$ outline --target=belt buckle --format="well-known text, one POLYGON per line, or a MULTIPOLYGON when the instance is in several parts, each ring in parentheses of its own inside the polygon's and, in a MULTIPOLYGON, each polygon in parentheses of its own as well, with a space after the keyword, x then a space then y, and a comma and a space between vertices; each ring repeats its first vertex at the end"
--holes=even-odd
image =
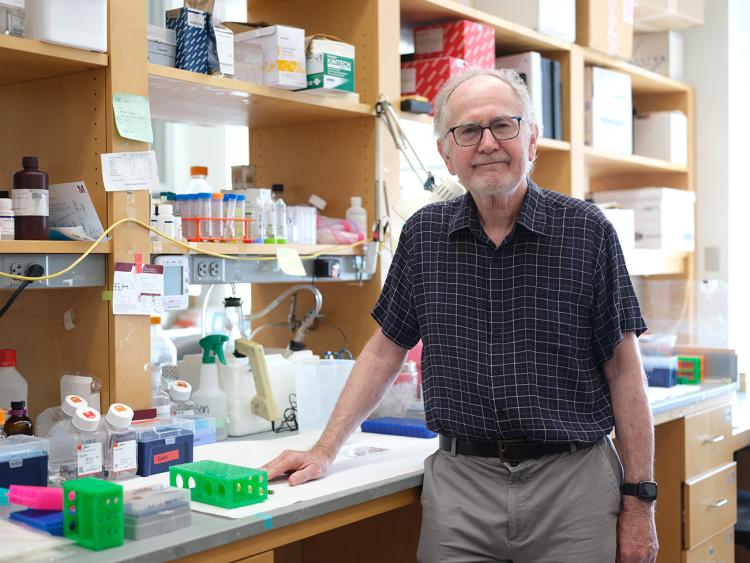
POLYGON ((497 440, 498 452, 498 457, 501 462, 517 462, 522 461, 531 457, 531 444, 524 440, 520 439, 515 440, 497 440), (515 451, 515 456, 508 455, 507 446, 512 446, 515 451), (523 453, 519 457, 519 450, 515 448, 523 448, 523 453))

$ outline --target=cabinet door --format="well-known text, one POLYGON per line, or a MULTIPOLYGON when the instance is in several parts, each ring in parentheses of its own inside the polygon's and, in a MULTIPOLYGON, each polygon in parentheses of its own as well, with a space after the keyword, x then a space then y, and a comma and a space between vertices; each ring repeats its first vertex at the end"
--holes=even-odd
POLYGON ((710 539, 688 551, 684 551, 683 563, 733 563, 735 558, 734 531, 734 526, 711 537, 710 539))
POLYGON ((736 521, 736 506, 737 502, 736 487, 736 463, 733 462, 685 483, 683 505, 685 513, 683 536, 685 549, 691 549, 720 531, 732 526, 736 521))
POLYGON ((685 417, 685 479, 691 479, 714 468, 730 462, 733 458, 731 405, 726 405, 700 413, 685 417))

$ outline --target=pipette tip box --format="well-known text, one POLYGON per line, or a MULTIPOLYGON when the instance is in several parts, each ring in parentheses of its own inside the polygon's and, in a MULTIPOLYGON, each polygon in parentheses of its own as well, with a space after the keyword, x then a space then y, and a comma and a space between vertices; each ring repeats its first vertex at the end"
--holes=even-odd
POLYGON ((159 485, 147 487, 126 492, 124 496, 124 529, 125 539, 140 540, 170 532, 189 526, 191 522, 190 491, 186 489, 170 488, 159 485))

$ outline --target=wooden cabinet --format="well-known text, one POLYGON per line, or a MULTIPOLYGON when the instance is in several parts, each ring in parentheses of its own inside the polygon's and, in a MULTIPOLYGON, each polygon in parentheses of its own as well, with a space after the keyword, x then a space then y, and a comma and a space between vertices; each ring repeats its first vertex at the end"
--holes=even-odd
POLYGON ((699 475, 721 465, 732 458, 733 452, 732 427, 732 408, 730 404, 723 407, 685 417, 685 476, 690 477, 699 475))
POLYGON ((684 535, 684 548, 689 549, 708 539, 719 531, 733 525, 736 521, 737 487, 736 463, 732 462, 703 474, 696 478, 686 481, 684 487, 684 505, 685 514, 683 535, 684 535))
POLYGON ((684 553, 683 563, 728 563, 734 561, 735 555, 734 532, 732 527, 728 528, 714 535, 698 546, 684 553))

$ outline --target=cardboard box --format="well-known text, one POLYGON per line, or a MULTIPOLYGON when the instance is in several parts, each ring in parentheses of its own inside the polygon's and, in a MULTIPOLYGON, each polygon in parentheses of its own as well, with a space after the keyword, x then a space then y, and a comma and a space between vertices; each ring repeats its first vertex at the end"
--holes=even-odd
POLYGON ((585 67, 585 100, 584 111, 585 143, 590 146, 604 150, 626 154, 632 154, 632 135, 633 131, 631 77, 628 75, 598 67, 585 67))
POLYGON ((467 66, 491 69, 495 67, 495 35, 493 29, 484 25, 466 20, 457 21, 418 27, 414 29, 415 49, 414 60, 420 60, 448 57, 465 60, 467 66))
POLYGON ((617 234, 622 249, 626 250, 635 248, 635 215, 633 209, 625 209, 616 207, 612 204, 599 204, 599 206, 606 217, 612 224, 617 234))
POLYGON ((658 249, 668 251, 694 251, 694 240, 695 192, 671 188, 650 187, 634 189, 601 191, 592 194, 592 198, 595 203, 614 202, 620 207, 633 209, 635 221, 635 248, 658 249))
POLYGON ((438 58, 406 62, 401 64, 401 83, 402 95, 414 94, 426 97, 431 103, 440 89, 449 79, 467 68, 467 63, 461 59, 449 57, 438 58))
POLYGON ((490 14, 572 43, 576 37, 576 0, 474 0, 475 8, 490 14))
POLYGON ((235 55, 235 70, 234 79, 256 84, 263 84, 263 49, 261 45, 253 43, 240 41, 236 41, 237 35, 235 33, 234 57, 235 55))
POLYGON ((328 39, 312 38, 309 41, 306 54, 307 90, 310 91, 338 93, 345 92, 354 92, 355 74, 355 47, 349 44, 328 39))
POLYGON ((634 119, 634 154, 661 159, 677 164, 688 165, 688 125, 687 118, 682 112, 672 111, 664 111, 636 115, 634 119))
POLYGON ((704 24, 704 0, 637 0, 635 7, 635 30, 642 32, 674 30, 688 28, 704 24))
POLYGON ((633 0, 577 0, 577 9, 576 43, 595 49, 614 56, 629 60, 632 55, 634 16, 633 0))
POLYGON ((209 41, 207 23, 208 13, 186 7, 167 11, 166 18, 166 27, 176 31, 176 50, 175 67, 181 69, 199 73, 207 74, 209 69, 208 60, 208 45, 209 41))
POLYGON ((507 68, 516 70, 526 82, 532 104, 533 111, 538 122, 542 124, 542 130, 551 128, 552 124, 544 123, 543 116, 542 73, 542 58, 539 52, 530 51, 528 52, 496 58, 495 64, 497 69, 507 68))
POLYGON ((281 25, 275 25, 241 33, 235 35, 235 44, 243 42, 260 45, 263 50, 263 84, 284 89, 295 90, 304 89, 307 84, 304 38, 304 29, 281 25))
POLYGON ((0 35, 12 35, 18 37, 24 37, 24 21, 25 17, 24 6, 24 0, 0 0, 0 35))
POLYGON ((213 29, 216 40, 216 44, 219 66, 221 75, 226 76, 233 76, 235 72, 234 49, 234 35, 232 31, 227 28, 214 26, 213 29))
POLYGON ((633 56, 631 62, 641 67, 676 80, 684 80, 684 43, 682 35, 672 31, 649 33, 635 33, 634 38, 633 56))
POLYGON ((170 67, 175 67, 176 49, 176 31, 164 27, 149 25, 147 32, 147 62, 170 67))

